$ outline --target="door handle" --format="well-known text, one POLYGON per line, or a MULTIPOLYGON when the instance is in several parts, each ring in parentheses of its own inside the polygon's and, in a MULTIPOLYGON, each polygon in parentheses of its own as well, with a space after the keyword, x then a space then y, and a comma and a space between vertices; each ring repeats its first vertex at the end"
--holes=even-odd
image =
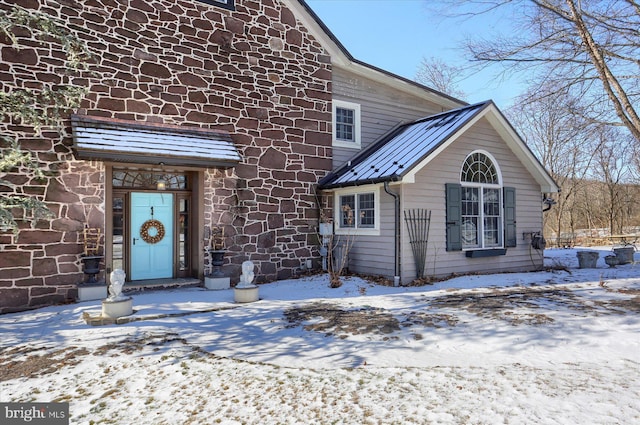
POLYGON ((137 244, 136 243, 137 238, 133 238, 133 245, 137 244))

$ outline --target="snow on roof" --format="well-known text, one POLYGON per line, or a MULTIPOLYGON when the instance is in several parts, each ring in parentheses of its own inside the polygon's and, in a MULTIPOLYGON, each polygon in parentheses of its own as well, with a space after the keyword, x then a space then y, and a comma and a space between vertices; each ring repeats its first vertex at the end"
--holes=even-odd
POLYGON ((399 126, 395 131, 387 135, 357 155, 349 162, 327 176, 320 181, 320 188, 326 189, 361 184, 373 184, 385 181, 398 181, 407 173, 435 150, 439 146, 463 127, 490 102, 484 102, 438 114, 399 126))
POLYGON ((459 108, 401 125, 358 154, 353 159, 326 176, 319 183, 319 188, 325 190, 343 187, 399 181, 412 182, 416 173, 480 119, 485 117, 524 166, 540 185, 542 193, 557 193, 559 188, 550 175, 491 100, 459 108))
POLYGON ((118 120, 79 116, 74 115, 72 121, 74 148, 79 158, 86 159, 111 160, 142 163, 205 167, 230 167, 239 162, 241 158, 228 133, 211 130, 168 125, 146 124, 118 120))

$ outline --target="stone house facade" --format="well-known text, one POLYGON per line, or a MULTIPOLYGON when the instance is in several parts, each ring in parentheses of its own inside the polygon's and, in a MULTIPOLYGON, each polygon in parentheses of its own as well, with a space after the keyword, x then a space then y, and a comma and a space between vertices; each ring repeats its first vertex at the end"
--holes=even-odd
POLYGON ((18 169, 4 177, 16 186, 0 188, 5 193, 30 194, 44 200, 56 216, 53 220, 38 222, 34 229, 24 224, 18 234, 0 234, 0 313, 73 300, 84 277, 81 260, 84 228, 101 229, 99 249, 104 258, 101 278, 118 265, 131 273, 136 232, 125 223, 133 219, 132 201, 135 194, 157 196, 154 180, 165 179, 171 184, 159 195, 171 201, 165 229, 173 229, 170 277, 201 279, 205 269, 204 249, 214 228, 223 228, 226 254, 224 272, 236 280, 243 260, 255 261, 258 283, 289 277, 308 259, 317 261, 317 181, 331 169, 331 57, 288 7, 289 1, 93 0, 0 0, 0 12, 7 13, 16 5, 30 13, 46 15, 87 44, 92 55, 85 69, 72 72, 65 67, 63 46, 54 40, 38 40, 27 26, 13 28, 18 47, 5 37, 0 42, 0 79, 3 92, 69 85, 87 89, 79 109, 64 114, 63 129, 45 128, 41 134, 15 120, 3 117, 0 133, 16 138, 22 149, 32 153, 47 177, 36 181, 18 169), (221 140, 229 140, 242 160, 218 166, 199 162, 192 157, 153 151, 153 142, 141 147, 137 155, 130 155, 129 140, 116 140, 114 148, 99 156, 97 138, 82 139, 78 132, 85 130, 89 121, 100 138, 113 129, 171 139, 186 129, 195 130, 187 135, 213 147, 221 140), (71 125, 71 112, 81 125, 71 125), (84 139, 90 148, 77 148, 84 139))

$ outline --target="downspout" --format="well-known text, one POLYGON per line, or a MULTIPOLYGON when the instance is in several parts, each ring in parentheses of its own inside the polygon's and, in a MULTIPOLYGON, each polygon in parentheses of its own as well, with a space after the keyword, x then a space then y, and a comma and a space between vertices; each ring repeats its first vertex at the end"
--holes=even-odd
POLYGON ((394 286, 399 286, 400 282, 401 263, 401 259, 400 230, 400 198, 399 194, 390 191, 388 181, 384 181, 384 188, 385 192, 394 198, 395 208, 395 244, 394 253, 395 257, 394 280, 394 286))

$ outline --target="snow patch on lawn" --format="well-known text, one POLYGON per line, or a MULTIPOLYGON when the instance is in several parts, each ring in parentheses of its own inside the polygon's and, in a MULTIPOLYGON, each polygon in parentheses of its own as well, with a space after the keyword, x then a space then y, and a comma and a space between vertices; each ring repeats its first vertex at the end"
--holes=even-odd
POLYGON ((234 305, 232 291, 208 291, 198 288, 139 293, 133 296, 134 316, 158 318, 95 328, 82 321, 83 313, 99 310, 100 302, 88 302, 0 316, 0 401, 70 402, 71 423, 158 424, 189 423, 356 423, 436 423, 595 424, 640 422, 640 266, 631 264, 608 269, 603 258, 611 249, 602 247, 597 269, 577 269, 576 249, 545 250, 545 263, 556 268, 541 272, 463 276, 422 287, 384 287, 354 277, 346 278, 341 288, 331 289, 326 274, 260 286, 260 302, 234 305))

